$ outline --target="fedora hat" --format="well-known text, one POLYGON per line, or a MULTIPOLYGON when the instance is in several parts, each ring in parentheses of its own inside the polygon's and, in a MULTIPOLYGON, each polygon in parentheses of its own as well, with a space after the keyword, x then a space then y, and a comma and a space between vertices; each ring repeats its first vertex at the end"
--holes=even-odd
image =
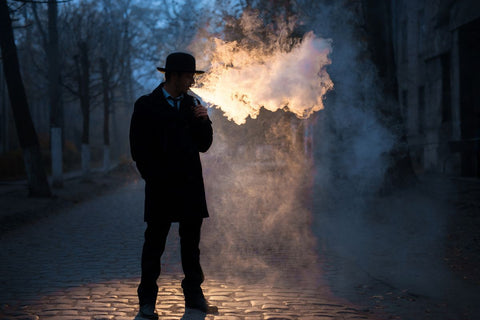
POLYGON ((191 55, 187 53, 180 52, 176 52, 168 55, 166 59, 166 63, 164 68, 160 67, 157 67, 157 70, 161 72, 169 72, 173 71, 182 72, 190 72, 198 74, 204 73, 204 71, 196 70, 196 65, 195 58, 191 55))

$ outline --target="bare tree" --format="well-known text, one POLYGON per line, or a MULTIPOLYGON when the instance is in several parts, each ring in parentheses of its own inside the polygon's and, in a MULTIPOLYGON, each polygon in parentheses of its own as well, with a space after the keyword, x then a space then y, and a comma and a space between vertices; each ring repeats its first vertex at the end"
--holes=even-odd
MULTIPOLYGON (((41 70, 41 73, 45 73, 47 80, 47 88, 49 105, 50 125, 50 148, 52 176, 52 185, 58 187, 63 186, 63 158, 62 154, 63 144, 63 106, 61 102, 60 71, 58 29, 57 25, 58 15, 58 0, 38 1, 34 1, 18 0, 21 2, 28 3, 31 7, 35 21, 35 26, 40 36, 44 57, 46 58, 46 70, 41 70), (46 14, 48 18, 46 31, 38 11, 37 4, 42 4, 48 3, 46 14)), ((31 25, 27 29, 28 38, 26 42, 30 59, 35 60, 35 56, 33 47, 35 44, 31 35, 33 29, 31 25)))
POLYGON ((66 6, 60 17, 62 28, 64 67, 64 73, 62 77, 62 83, 72 97, 80 102, 82 118, 82 170, 88 175, 90 159, 90 138, 95 142, 96 138, 90 135, 90 131, 94 132, 100 127, 95 124, 103 124, 103 157, 105 170, 110 166, 110 158, 112 154, 122 148, 122 140, 117 137, 116 123, 124 118, 114 116, 116 111, 121 111, 121 105, 133 106, 133 95, 132 58, 137 52, 132 44, 133 34, 141 34, 140 30, 131 26, 131 15, 135 8, 130 4, 130 0, 115 1, 103 0, 102 3, 90 2, 86 1, 80 5, 72 3, 66 6), (103 104, 103 122, 93 122, 90 113, 103 104), (111 145, 118 147, 111 150, 111 145))
POLYGON ((93 79, 93 65, 101 44, 98 37, 99 24, 100 18, 94 2, 87 2, 80 4, 69 4, 61 17, 63 44, 63 54, 65 58, 64 67, 66 71, 62 78, 62 85, 66 88, 68 92, 79 100, 82 117, 81 156, 81 161, 82 173, 85 179, 89 176, 91 167, 90 132, 90 116, 94 99, 101 91, 98 85, 100 81, 97 77, 93 79))
POLYGON ((62 175, 63 171, 62 149, 63 143, 62 144, 63 118, 63 110, 61 102, 61 92, 59 83, 60 79, 59 48, 57 20, 58 16, 57 0, 48 0, 48 25, 47 32, 45 32, 37 12, 36 3, 32 1, 32 6, 37 27, 42 37, 43 46, 47 61, 48 96, 50 107, 50 141, 52 180, 53 185, 59 187, 63 186, 63 179, 62 175))
POLYGON ((136 21, 136 25, 130 24, 130 32, 132 51, 130 52, 134 68, 139 76, 137 80, 143 81, 144 78, 151 81, 152 73, 159 64, 164 62, 164 60, 168 54, 174 51, 188 51, 188 47, 198 31, 198 27, 207 23, 209 16, 205 15, 206 10, 198 1, 188 0, 182 2, 161 0, 158 7, 154 8, 149 4, 137 3, 131 6, 129 13, 130 21, 136 21))
POLYGON ((0 0, 0 42, 3 66, 9 94, 14 118, 21 147, 22 147, 25 167, 27 175, 30 195, 35 196, 50 197, 51 193, 46 174, 43 165, 37 135, 31 117, 23 83, 21 76, 16 46, 13 34, 12 22, 10 16, 8 6, 6 0, 0 0))
POLYGON ((77 45, 78 47, 78 54, 74 56, 76 75, 78 90, 77 90, 80 101, 80 105, 83 117, 82 146, 82 171, 84 176, 88 176, 90 169, 90 104, 91 100, 90 89, 90 68, 89 45, 85 40, 80 40, 77 45))
POLYGON ((59 51, 59 47, 57 21, 58 13, 56 0, 48 0, 48 43, 47 47, 48 67, 48 73, 50 112, 50 137, 52 168, 52 182, 54 186, 63 186, 62 170, 63 172, 62 149, 63 114, 62 104, 60 103, 61 93, 59 84, 60 78, 59 51))
POLYGON ((110 81, 108 73, 108 64, 105 58, 101 57, 100 60, 103 94, 104 116, 103 134, 104 140, 104 162, 103 160, 104 171, 107 171, 110 165, 110 128, 109 124, 110 120, 110 110, 111 106, 110 91, 110 81))
POLYGON ((395 187, 400 187, 409 186, 417 180, 412 164, 407 142, 406 131, 406 125, 401 112, 398 100, 398 87, 396 77, 396 66, 394 56, 391 3, 387 1, 361 0, 363 16, 360 21, 363 21, 363 32, 371 59, 377 68, 383 91, 387 100, 392 102, 377 106, 379 111, 382 113, 382 118, 390 128, 397 128, 395 132, 399 139, 391 153, 393 164, 388 171, 386 181, 395 187))
MULTIPOLYGON (((100 15, 102 22, 99 26, 99 40, 101 44, 99 51, 99 70, 102 86, 103 108, 103 140, 104 144, 103 151, 103 165, 105 171, 110 167, 111 142, 110 127, 110 120, 115 121, 114 93, 118 88, 122 92, 123 100, 129 100, 133 99, 133 89, 131 63, 131 45, 129 21, 130 0, 117 2, 114 4, 109 0, 103 0, 103 9, 100 15)), ((116 130, 114 137, 116 138, 116 130)))

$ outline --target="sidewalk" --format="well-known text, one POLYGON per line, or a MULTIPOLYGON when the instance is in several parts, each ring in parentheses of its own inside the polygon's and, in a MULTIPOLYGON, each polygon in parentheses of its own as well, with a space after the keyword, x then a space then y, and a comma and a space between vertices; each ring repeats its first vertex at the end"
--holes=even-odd
POLYGON ((124 185, 138 178, 134 168, 131 164, 126 165, 118 165, 113 167, 106 173, 100 168, 93 168, 88 179, 83 179, 81 171, 77 171, 64 173, 64 186, 61 188, 52 188, 53 198, 37 198, 28 196, 28 186, 26 180, 6 181, 0 181, 0 240, 6 232, 14 230, 22 225, 31 223, 72 206, 86 200, 108 191, 113 188, 124 185))

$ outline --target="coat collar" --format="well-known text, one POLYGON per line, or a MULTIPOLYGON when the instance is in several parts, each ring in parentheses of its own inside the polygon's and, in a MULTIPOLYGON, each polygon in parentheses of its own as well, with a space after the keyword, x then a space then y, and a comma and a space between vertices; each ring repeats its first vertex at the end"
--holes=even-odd
MULTIPOLYGON (((160 106, 168 111, 170 111, 176 113, 177 111, 167 101, 162 89, 164 85, 163 81, 158 87, 154 89, 150 95, 154 104, 157 105, 159 104, 160 106)), ((180 113, 184 114, 185 115, 189 113, 190 105, 191 103, 193 106, 193 99, 190 95, 186 94, 183 94, 183 98, 180 104, 180 113)))

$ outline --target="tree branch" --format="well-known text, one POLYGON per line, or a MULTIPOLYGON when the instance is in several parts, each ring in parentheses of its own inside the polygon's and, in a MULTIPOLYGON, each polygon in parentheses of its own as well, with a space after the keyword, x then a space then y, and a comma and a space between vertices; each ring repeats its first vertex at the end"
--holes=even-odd
POLYGON ((36 9, 36 3, 33 3, 32 7, 34 15, 35 20, 39 29, 41 35, 45 53, 47 53, 47 36, 44 29, 43 28, 39 18, 38 13, 36 9))
POLYGON ((71 94, 77 97, 81 96, 80 95, 79 92, 75 90, 63 82, 61 82, 62 87, 63 87, 68 90, 71 94))
MULTIPOLYGON (((48 3, 48 0, 43 1, 41 0, 11 0, 15 2, 28 3, 48 3)), ((55 2, 59 3, 63 3, 70 2, 73 0, 58 0, 55 2)))

